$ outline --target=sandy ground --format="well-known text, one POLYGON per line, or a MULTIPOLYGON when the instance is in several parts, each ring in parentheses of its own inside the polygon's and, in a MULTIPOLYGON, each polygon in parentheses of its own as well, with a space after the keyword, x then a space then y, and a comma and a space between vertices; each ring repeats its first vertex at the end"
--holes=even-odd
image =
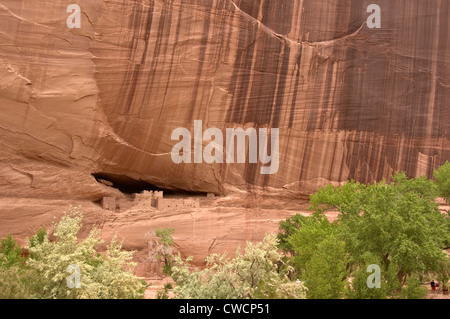
POLYGON ((427 299, 450 299, 450 294, 444 295, 441 288, 440 292, 437 291, 437 290, 433 292, 431 289, 430 285, 427 285, 428 290, 429 288, 428 294, 426 298, 427 299))

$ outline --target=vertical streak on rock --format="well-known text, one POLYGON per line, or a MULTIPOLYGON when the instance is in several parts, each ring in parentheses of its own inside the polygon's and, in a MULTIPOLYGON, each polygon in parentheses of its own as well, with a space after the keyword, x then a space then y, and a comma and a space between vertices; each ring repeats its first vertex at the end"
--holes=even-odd
MULTIPOLYGON (((435 121, 436 99, 438 79, 437 69, 438 63, 440 40, 441 14, 440 8, 442 0, 435 0, 438 2, 436 15, 437 19, 435 22, 435 30, 433 30, 433 34, 439 35, 432 37, 432 54, 430 62, 430 72, 431 72, 429 80, 430 82, 430 88, 428 105, 429 105, 427 117, 427 124, 426 126, 427 130, 426 134, 426 138, 431 138, 435 136, 434 132, 436 131, 435 121)), ((444 19, 448 20, 449 16, 444 19)))
POLYGON ((140 77, 142 76, 141 69, 145 67, 149 46, 150 35, 153 15, 153 1, 147 11, 143 13, 144 6, 136 4, 133 7, 133 17, 130 21, 130 30, 133 32, 131 50, 129 51, 130 57, 131 65, 127 70, 121 88, 122 92, 120 93, 121 98, 118 104, 120 114, 128 115, 133 105, 135 97, 136 91, 139 87, 138 82, 140 77), (140 51, 141 39, 140 31, 145 31, 144 40, 144 48, 140 60, 135 61, 135 54, 140 51), (142 30, 142 25, 145 18, 144 29, 142 30))
POLYGON ((230 86, 228 90, 232 96, 232 100, 227 113, 226 122, 231 123, 241 123, 245 105, 243 105, 246 99, 246 94, 250 85, 249 77, 251 73, 251 69, 248 69, 248 61, 254 56, 255 44, 256 40, 255 36, 254 25, 245 20, 239 22, 239 27, 238 46, 236 54, 237 56, 233 68, 233 72, 231 79, 230 86))
MULTIPOLYGON (((176 55, 176 51, 177 45, 175 44, 173 48, 171 56, 170 67, 167 81, 164 92, 163 99, 160 112, 159 114, 158 121, 162 120, 163 111, 165 107, 166 102, 166 98, 168 93, 169 86, 171 82, 172 78, 172 72, 173 72, 175 68, 174 61, 176 55)), ((181 22, 183 10, 183 4, 181 1, 178 14, 177 25, 175 35, 175 43, 178 43, 180 35, 180 32, 182 24, 181 22)))
MULTIPOLYGON (((256 21, 248 21, 247 16, 242 16, 240 23, 239 47, 229 90, 233 97, 227 116, 227 122, 240 124, 253 123, 257 129, 262 126, 278 127, 280 123, 280 118, 283 112, 283 106, 286 96, 286 86, 289 75, 290 61, 290 47, 276 38, 265 33, 256 21), (261 55, 260 52, 267 52, 261 55)), ((274 5, 267 1, 241 1, 236 4, 245 12, 256 19, 262 24, 270 26, 277 21, 274 15, 274 5)), ((255 184, 259 169, 255 164, 245 164, 244 179, 247 184, 255 184)), ((292 10, 287 9, 292 7, 292 3, 288 1, 275 13, 283 15, 283 20, 292 21, 292 10)), ((291 24, 283 24, 283 32, 289 32, 291 24)), ((262 181, 263 186, 267 185, 269 177, 265 176, 262 181)))
POLYGON ((107 146, 101 155, 131 174, 160 181, 158 170, 175 169, 165 156, 171 149, 170 133, 175 125, 191 125, 193 119, 203 119, 204 126, 221 128, 237 126, 281 127, 280 172, 274 176, 261 176, 258 165, 218 165, 213 168, 203 165, 179 165, 169 183, 186 184, 191 188, 206 188, 213 184, 247 186, 283 186, 320 179, 341 182, 349 178, 357 178, 363 183, 386 177, 394 170, 406 170, 410 176, 420 173, 431 174, 433 167, 449 158, 448 143, 449 125, 442 119, 450 116, 446 101, 450 84, 448 60, 448 3, 441 0, 440 7, 417 0, 379 1, 382 8, 382 29, 373 30, 365 26, 367 1, 353 0, 279 0, 216 0, 211 2, 194 0, 155 0, 149 6, 123 0, 111 0, 104 4, 107 9, 101 19, 97 47, 105 45, 114 52, 94 51, 97 61, 108 62, 98 68, 99 85, 106 116, 120 139, 107 146), (118 15, 118 6, 128 7, 128 14, 118 15), (194 179, 194 183, 178 183, 178 179, 194 179), (146 31, 150 14, 152 18, 149 35, 146 31), (108 76, 118 80, 112 86, 108 76), (129 42, 123 36, 131 34, 129 42), (121 39, 112 39, 117 33, 121 39))
MULTIPOLYGON (((199 85, 202 78, 204 63, 199 63, 195 79, 194 92, 193 92, 190 104, 191 109, 190 114, 191 114, 190 121, 191 122, 195 121, 193 120, 203 119, 203 115, 197 113, 204 113, 205 105, 201 105, 199 109, 197 102, 203 103, 203 99, 198 100, 199 91, 201 91, 205 88, 199 85), (202 112, 197 112, 200 110, 202 112)), ((209 7, 210 6, 204 6, 208 16, 205 20, 204 18, 203 27, 203 33, 200 44, 200 50, 199 61, 205 61, 206 53, 208 49, 208 42, 210 34, 210 23, 213 12, 214 5, 216 1, 214 0, 213 4, 209 7)))
MULTIPOLYGON (((438 75, 437 73, 438 57, 438 52, 440 40, 439 36, 432 37, 431 50, 432 53, 430 58, 429 67, 429 88, 428 95, 426 121, 426 127, 425 138, 433 138, 433 134, 436 130, 435 123, 436 99, 438 75)), ((423 162, 428 160, 427 155, 418 152, 416 171, 414 172, 417 177, 423 175, 430 176, 431 172, 429 168, 432 167, 428 161, 425 165, 423 162)), ((440 10, 441 4, 441 0, 436 0, 438 4, 436 8, 436 15, 437 19, 430 28, 434 27, 433 34, 440 35, 440 21, 441 15, 440 10)))
MULTIPOLYGON (((165 1, 161 10, 160 18, 158 24, 156 36, 156 42, 153 49, 153 54, 149 70, 150 75, 145 86, 144 92, 142 96, 142 100, 138 108, 141 109, 145 107, 152 100, 153 92, 157 90, 154 86, 156 77, 160 74, 157 74, 160 64, 160 55, 164 57, 169 47, 169 40, 171 35, 172 15, 172 4, 165 1)), ((163 113, 164 105, 160 105, 160 114, 163 113)), ((150 34, 151 29, 147 30, 150 34)))
POLYGON ((300 85, 300 71, 302 59, 302 51, 303 47, 301 46, 300 46, 297 53, 295 60, 295 73, 296 71, 294 83, 293 94, 290 109, 289 117, 288 128, 293 128, 293 125, 296 108, 297 97, 299 93, 300 85))

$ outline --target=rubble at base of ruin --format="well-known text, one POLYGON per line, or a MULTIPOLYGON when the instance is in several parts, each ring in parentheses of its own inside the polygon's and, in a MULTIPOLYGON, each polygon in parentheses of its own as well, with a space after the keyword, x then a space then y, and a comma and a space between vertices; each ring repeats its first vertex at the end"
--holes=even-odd
POLYGON ((178 210, 185 209, 193 209, 200 208, 200 198, 164 198, 164 193, 161 191, 143 191, 142 193, 134 194, 132 200, 120 199, 113 197, 104 197, 101 202, 102 209, 118 212, 127 210, 135 207, 143 209, 155 209, 159 210, 174 209, 178 210))

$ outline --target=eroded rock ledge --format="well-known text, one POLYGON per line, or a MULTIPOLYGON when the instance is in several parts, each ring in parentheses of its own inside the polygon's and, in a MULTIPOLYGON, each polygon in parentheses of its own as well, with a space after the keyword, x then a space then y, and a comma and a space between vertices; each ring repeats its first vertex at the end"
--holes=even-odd
POLYGON ((267 190, 298 186, 305 190, 318 186, 317 181, 340 183, 353 178, 365 182, 382 179, 397 170, 406 170, 410 176, 431 175, 433 169, 450 158, 448 101, 450 97, 449 6, 446 2, 424 3, 417 1, 379 2, 382 9, 382 29, 369 29, 365 23, 368 15, 364 1, 234 1, 229 0, 201 1, 150 1, 79 1, 81 11, 81 29, 69 29, 65 23, 68 16, 66 1, 39 2, 3 1, 0 7, 0 108, 0 139, 2 143, 0 177, 2 184, 1 195, 48 196, 59 198, 97 198, 108 192, 99 188, 91 174, 98 172, 118 174, 165 188, 222 193, 238 190, 267 190), (179 127, 192 128, 194 120, 203 120, 204 128, 267 127, 280 128, 280 168, 277 174, 266 176, 259 174, 259 164, 176 165, 170 160, 172 130, 179 127))

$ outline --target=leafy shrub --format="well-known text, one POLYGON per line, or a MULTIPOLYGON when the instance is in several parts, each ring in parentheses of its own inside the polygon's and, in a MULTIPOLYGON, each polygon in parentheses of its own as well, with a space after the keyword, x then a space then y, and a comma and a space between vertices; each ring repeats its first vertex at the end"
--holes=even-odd
POLYGON ((79 207, 71 209, 69 213, 64 215, 59 223, 55 227, 54 233, 55 241, 50 241, 49 236, 45 230, 41 230, 29 240, 29 257, 22 265, 22 261, 17 255, 18 249, 9 238, 2 242, 2 250, 0 260, 15 261, 13 270, 6 262, 0 263, 2 278, 0 297, 9 298, 78 299, 88 299, 143 298, 146 285, 144 281, 134 275, 133 271, 136 264, 132 262, 133 252, 122 251, 122 244, 114 238, 108 247, 105 256, 100 255, 96 248, 104 242, 98 237, 98 230, 94 228, 86 239, 79 241, 77 235, 82 226, 82 215, 79 207), (71 275, 68 271, 70 265, 77 266, 80 271, 80 288, 69 288, 68 279, 71 275))
POLYGON ((238 248, 235 258, 229 259, 226 254, 221 255, 213 254, 206 258, 207 266, 204 270, 191 270, 190 262, 192 258, 183 261, 180 254, 175 257, 172 276, 176 283, 174 291, 176 298, 199 299, 232 299, 275 298, 305 298, 306 290, 303 284, 290 282, 284 274, 277 271, 282 256, 278 251, 278 239, 272 234, 265 237, 263 241, 256 244, 248 242, 242 254, 238 248))

